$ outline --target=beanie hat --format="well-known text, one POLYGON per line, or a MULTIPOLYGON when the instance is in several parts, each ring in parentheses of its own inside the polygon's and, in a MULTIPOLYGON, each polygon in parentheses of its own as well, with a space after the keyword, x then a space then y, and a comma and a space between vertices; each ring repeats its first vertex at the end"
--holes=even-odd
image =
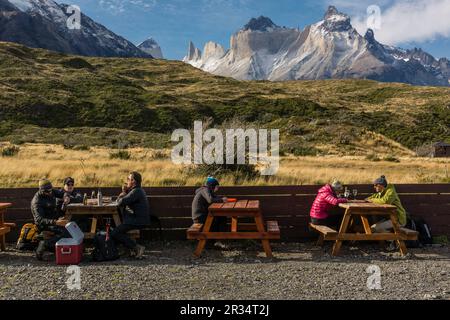
POLYGON ((381 186, 387 187, 388 183, 385 176, 383 174, 380 178, 376 179, 373 183, 375 185, 383 185, 381 186))
POLYGON ((39 182, 39 189, 42 190, 49 190, 53 188, 52 185, 52 183, 47 179, 41 179, 39 182))
POLYGON ((75 182, 75 181, 72 177, 68 177, 64 179, 64 185, 66 185, 70 183, 74 184, 75 182))

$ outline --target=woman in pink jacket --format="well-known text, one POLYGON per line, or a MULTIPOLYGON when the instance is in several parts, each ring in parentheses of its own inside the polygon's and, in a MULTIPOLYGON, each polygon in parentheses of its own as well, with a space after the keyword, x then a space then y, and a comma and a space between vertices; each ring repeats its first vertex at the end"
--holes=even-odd
POLYGON ((342 214, 337 210, 334 209, 341 203, 345 203, 349 201, 344 198, 338 198, 337 193, 343 191, 343 185, 339 181, 335 180, 332 184, 328 184, 322 187, 318 192, 318 194, 312 206, 310 213, 311 218, 311 222, 316 225, 325 225, 331 227, 335 227, 339 226, 342 218, 342 214))

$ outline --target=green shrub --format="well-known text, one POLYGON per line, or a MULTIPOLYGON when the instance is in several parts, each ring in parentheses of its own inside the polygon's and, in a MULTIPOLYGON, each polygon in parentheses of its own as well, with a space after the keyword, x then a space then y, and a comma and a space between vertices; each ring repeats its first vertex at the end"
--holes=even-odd
POLYGON ((380 159, 376 154, 372 153, 373 154, 370 154, 366 156, 366 160, 377 162, 381 160, 380 159))
POLYGON ((9 146, 2 148, 1 153, 2 157, 11 157, 15 156, 19 153, 20 149, 18 146, 12 145, 13 146, 9 146))
POLYGON ((400 160, 393 156, 393 155, 389 155, 384 158, 383 159, 384 161, 393 162, 400 163, 400 160))
POLYGON ((110 153, 110 159, 114 159, 127 160, 131 159, 131 155, 129 151, 125 150, 121 150, 117 151, 114 151, 110 153))

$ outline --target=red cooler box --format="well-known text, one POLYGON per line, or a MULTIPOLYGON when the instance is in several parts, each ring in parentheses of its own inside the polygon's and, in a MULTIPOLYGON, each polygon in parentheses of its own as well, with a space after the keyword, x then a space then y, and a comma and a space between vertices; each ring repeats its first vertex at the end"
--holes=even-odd
POLYGON ((81 262, 83 254, 84 247, 83 243, 84 235, 78 225, 74 222, 69 222, 65 227, 73 238, 64 238, 59 240, 56 244, 56 263, 59 265, 77 265, 81 262))

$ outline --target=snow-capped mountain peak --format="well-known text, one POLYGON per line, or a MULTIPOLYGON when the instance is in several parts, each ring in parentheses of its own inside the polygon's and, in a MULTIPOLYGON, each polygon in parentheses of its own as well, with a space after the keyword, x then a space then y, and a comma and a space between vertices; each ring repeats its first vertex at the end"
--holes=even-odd
POLYGON ((59 4, 52 0, 0 0, 0 18, 0 41, 16 42, 31 47, 35 47, 67 53, 91 56, 124 57, 144 57, 151 58, 151 56, 145 53, 124 38, 112 32, 102 25, 97 23, 81 12, 81 28, 75 29, 69 27, 67 22, 72 13, 68 11, 69 4, 59 4))
POLYGON ((350 17, 338 11, 336 7, 330 6, 321 21, 306 27, 303 31, 278 26, 266 17, 254 18, 238 32, 231 36, 230 47, 227 51, 212 42, 207 43, 203 55, 191 42, 188 55, 182 60, 202 70, 218 75, 228 76, 241 80, 270 80, 275 81, 309 79, 349 78, 359 78, 393 82, 402 82, 417 85, 429 85, 448 86, 450 82, 450 61, 446 59, 437 60, 429 54, 419 49, 407 50, 383 45, 376 40, 373 30, 369 29, 363 37, 352 27, 350 17))
POLYGON ((351 20, 349 16, 338 11, 335 6, 330 6, 324 16, 323 27, 328 30, 332 32, 340 32, 347 31, 351 29, 352 29, 351 20))

